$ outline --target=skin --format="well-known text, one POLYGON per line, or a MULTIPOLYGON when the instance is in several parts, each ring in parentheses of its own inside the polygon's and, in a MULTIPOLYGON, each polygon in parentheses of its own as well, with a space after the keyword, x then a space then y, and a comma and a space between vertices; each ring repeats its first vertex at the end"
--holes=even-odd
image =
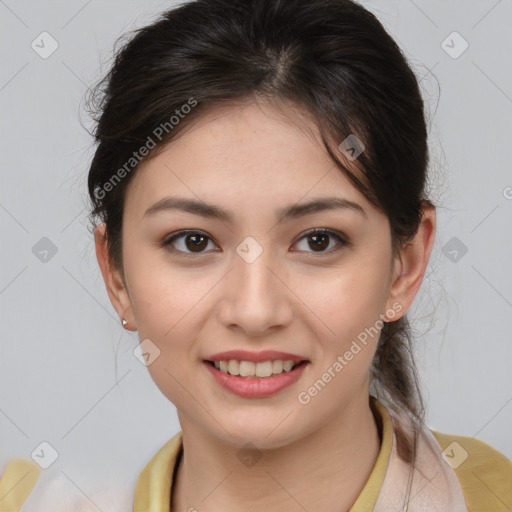
POLYGON ((129 329, 139 331, 140 341, 149 338, 161 353, 147 368, 160 390, 176 407, 183 434, 184 452, 173 487, 172 511, 187 511, 191 506, 202 512, 252 510, 319 510, 339 512, 351 508, 371 473, 380 448, 378 428, 369 405, 369 370, 377 344, 377 335, 307 404, 298 403, 298 393, 308 389, 350 346, 356 336, 399 305, 393 321, 405 314, 420 287, 435 238, 435 210, 426 208, 416 237, 394 257, 388 219, 365 199, 333 163, 322 146, 313 120, 305 112, 289 107, 286 114, 269 104, 251 101, 241 105, 217 107, 209 111, 154 158, 141 165, 127 188, 123 222, 124 275, 109 264, 104 224, 98 225, 95 236, 97 257, 112 304, 129 329), (301 355, 310 361, 299 381, 269 398, 247 399, 232 394, 218 385, 201 362, 210 355, 229 349, 265 350, 274 349, 301 355), (168 194, 213 203, 233 213, 233 224, 175 210, 144 217, 145 210, 168 194), (329 210, 286 221, 276 221, 275 209, 316 198, 335 195, 356 202, 366 214, 348 209, 329 210), (200 253, 185 236, 173 242, 175 250, 191 254, 190 259, 158 244, 181 229, 199 229, 208 236, 200 253), (327 228, 344 235, 350 244, 343 246, 330 236, 321 252, 304 233, 311 228, 327 228), (236 253, 236 248, 248 235, 254 238, 264 251, 250 264, 236 253), (257 446, 263 456, 249 468, 236 456, 248 441, 257 446))

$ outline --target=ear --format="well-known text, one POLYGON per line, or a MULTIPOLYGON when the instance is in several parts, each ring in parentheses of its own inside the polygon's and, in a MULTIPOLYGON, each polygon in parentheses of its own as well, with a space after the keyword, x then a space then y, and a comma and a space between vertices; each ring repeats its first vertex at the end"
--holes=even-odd
POLYGON ((422 210, 422 216, 418 230, 414 238, 402 246, 399 254, 394 258, 392 277, 386 306, 387 310, 396 309, 391 306, 398 303, 402 306, 400 310, 401 314, 387 321, 395 321, 405 314, 410 307, 421 285, 428 263, 435 239, 436 223, 436 214, 434 206, 426 205, 422 210))
POLYGON ((128 323, 124 327, 129 330, 136 330, 136 325, 128 291, 121 271, 112 266, 108 256, 108 248, 106 230, 106 223, 100 223, 95 230, 95 239, 96 255, 103 277, 108 294, 111 302, 121 319, 125 319, 128 323))

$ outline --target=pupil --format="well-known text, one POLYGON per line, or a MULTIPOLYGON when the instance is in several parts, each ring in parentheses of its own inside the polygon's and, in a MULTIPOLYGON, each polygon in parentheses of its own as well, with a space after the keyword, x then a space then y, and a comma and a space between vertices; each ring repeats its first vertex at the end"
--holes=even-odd
POLYGON ((205 243, 206 237, 202 235, 188 235, 186 239, 187 243, 187 248, 193 251, 196 249, 200 249, 199 250, 203 249, 206 245, 205 243), (190 247, 188 243, 189 241, 193 241, 193 245, 191 246, 190 247), (198 240, 202 239, 202 242, 198 240))
POLYGON ((328 239, 329 235, 328 235, 324 233, 324 234, 310 236, 310 239, 315 241, 313 246, 310 247, 315 248, 325 249, 328 245, 328 239), (319 239, 323 239, 320 242, 319 239))

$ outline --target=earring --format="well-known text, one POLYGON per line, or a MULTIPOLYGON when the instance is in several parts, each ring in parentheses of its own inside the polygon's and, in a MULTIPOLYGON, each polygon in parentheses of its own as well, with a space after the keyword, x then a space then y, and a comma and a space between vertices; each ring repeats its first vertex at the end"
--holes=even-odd
POLYGON ((128 322, 124 319, 122 319, 122 325, 125 326, 126 326, 128 322))

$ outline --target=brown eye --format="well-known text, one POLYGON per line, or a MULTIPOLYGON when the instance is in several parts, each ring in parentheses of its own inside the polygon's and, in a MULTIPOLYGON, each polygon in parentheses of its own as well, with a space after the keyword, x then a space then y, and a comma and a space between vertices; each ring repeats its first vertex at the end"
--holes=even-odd
POLYGON ((207 241, 205 244, 207 237, 200 235, 187 235, 185 239, 185 246, 193 252, 199 252, 207 246, 207 241))
POLYGON ((308 238, 310 242, 310 247, 314 249, 316 251, 317 249, 321 250, 325 250, 328 247, 329 243, 329 235, 324 233, 323 234, 316 235, 318 234, 310 235, 308 238))
POLYGON ((348 245, 348 243, 342 236, 337 233, 327 229, 318 229, 318 228, 305 234, 299 241, 307 240, 307 247, 313 250, 308 251, 307 248, 303 249, 307 252, 326 253, 334 252, 344 246, 348 245), (331 244, 333 240, 338 243, 331 244), (330 246, 330 250, 325 250, 330 246))
POLYGON ((174 252, 189 254, 194 253, 200 253, 205 252, 204 249, 208 246, 208 242, 212 240, 204 233, 197 231, 183 231, 173 235, 162 242, 162 246, 169 247, 174 252))
MULTIPOLYGON (((186 256, 205 253, 211 238, 203 232, 190 230, 179 232, 169 237, 162 242, 162 246, 167 247, 173 252, 186 256)), ((336 251, 349 244, 341 235, 331 230, 318 228, 303 235, 300 241, 307 240, 307 247, 299 250, 312 253, 324 254, 329 254, 336 251)))

